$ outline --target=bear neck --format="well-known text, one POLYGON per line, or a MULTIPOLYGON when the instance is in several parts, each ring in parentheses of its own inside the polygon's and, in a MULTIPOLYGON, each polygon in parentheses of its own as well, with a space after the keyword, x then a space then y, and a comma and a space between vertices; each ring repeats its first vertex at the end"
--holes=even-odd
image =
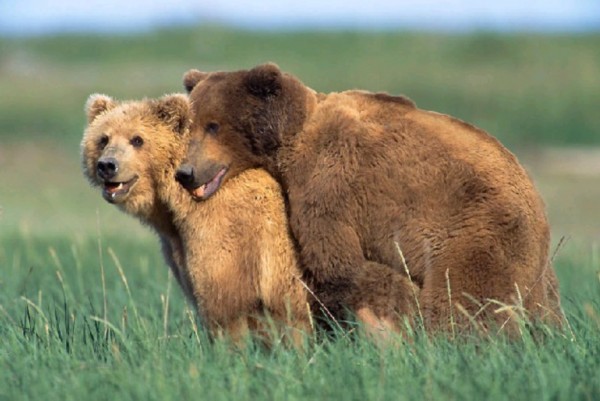
POLYGON ((305 95, 304 104, 295 111, 296 113, 295 119, 298 123, 289 125, 286 130, 282 130, 280 145, 274 159, 270 159, 263 163, 263 167, 281 184, 283 189, 287 191, 286 171, 288 170, 290 161, 295 159, 295 151, 298 141, 302 140, 307 126, 311 121, 319 102, 327 96, 325 94, 319 93, 308 87, 304 90, 305 95))
POLYGON ((174 179, 176 168, 184 157, 174 158, 175 159, 168 163, 168 168, 164 169, 158 182, 157 189, 158 202, 163 212, 161 219, 166 216, 169 222, 167 229, 174 232, 178 235, 182 235, 182 230, 184 230, 189 216, 196 210, 198 202, 192 199, 191 195, 174 179))
POLYGON ((162 163, 156 162, 156 165, 161 166, 161 170, 155 173, 154 181, 155 185, 156 197, 152 211, 148 219, 157 232, 162 235, 166 235, 170 237, 179 236, 179 230, 176 223, 179 214, 173 211, 183 210, 185 212, 189 207, 181 207, 188 204, 193 200, 180 185, 174 180, 176 168, 183 158, 183 151, 180 149, 171 149, 171 157, 162 163))
POLYGON ((158 234, 162 236, 173 237, 177 235, 177 231, 176 227, 173 222, 173 214, 169 208, 167 204, 160 200, 157 200, 150 214, 147 219, 148 224, 150 224, 158 234))

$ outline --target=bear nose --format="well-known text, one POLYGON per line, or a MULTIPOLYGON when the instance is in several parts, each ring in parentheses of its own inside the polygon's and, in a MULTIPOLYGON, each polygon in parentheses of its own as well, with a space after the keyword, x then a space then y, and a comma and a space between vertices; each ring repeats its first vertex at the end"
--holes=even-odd
POLYGON ((182 164, 176 172, 175 179, 182 185, 186 188, 189 188, 193 186, 194 176, 194 171, 193 166, 186 164, 182 164))
POLYGON ((106 157, 108 158, 103 158, 98 161, 97 166, 97 172, 98 176, 102 179, 107 180, 114 178, 118 171, 119 167, 118 162, 115 158, 111 157, 106 157))

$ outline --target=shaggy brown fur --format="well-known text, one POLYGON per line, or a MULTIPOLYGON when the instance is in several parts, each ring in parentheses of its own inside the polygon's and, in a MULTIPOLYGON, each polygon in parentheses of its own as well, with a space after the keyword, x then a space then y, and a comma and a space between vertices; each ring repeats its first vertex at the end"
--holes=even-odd
POLYGON ((204 73, 192 69, 183 77, 193 105, 192 142, 188 152, 187 167, 193 166, 194 178, 187 187, 192 189, 211 179, 210 166, 216 164, 228 168, 223 183, 249 168, 264 167, 282 184, 287 196, 291 229, 299 246, 304 273, 322 302, 339 318, 346 306, 369 326, 395 327, 398 315, 413 315, 415 308, 413 282, 421 289, 418 299, 426 328, 449 328, 453 322, 467 328, 475 315, 480 322, 494 321, 502 326, 516 310, 526 310, 532 319, 561 320, 555 276, 548 258, 549 230, 542 200, 515 156, 484 131, 446 115, 420 110, 407 98, 355 90, 328 94, 318 94, 271 63, 248 71, 204 73), (495 302, 515 306, 500 313, 491 312, 500 306, 495 302))
POLYGON ((102 188, 104 197, 124 211, 136 217, 156 230, 162 243, 164 256, 185 293, 196 305, 214 335, 225 333, 238 340, 249 330, 261 335, 270 335, 272 322, 281 334, 286 324, 294 342, 299 343, 302 332, 310 329, 306 295, 299 278, 300 272, 288 229, 281 189, 275 180, 262 169, 248 170, 232 179, 209 202, 197 203, 174 180, 175 169, 185 154, 189 131, 189 107, 187 97, 182 95, 167 96, 161 99, 118 103, 106 96, 92 95, 87 104, 88 126, 83 137, 82 150, 84 173, 93 185, 102 188), (106 168, 99 165, 108 160, 118 164, 114 177, 107 177, 106 168), (134 179, 133 183, 120 187, 112 183, 129 182, 134 179))

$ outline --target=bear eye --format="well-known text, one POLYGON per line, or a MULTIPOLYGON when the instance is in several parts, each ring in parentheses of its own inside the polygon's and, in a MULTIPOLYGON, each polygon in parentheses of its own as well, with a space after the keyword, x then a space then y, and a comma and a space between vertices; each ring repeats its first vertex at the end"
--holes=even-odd
POLYGON ((217 133, 219 130, 219 124, 212 122, 210 123, 208 123, 205 127, 205 131, 210 134, 217 134, 217 133))
POLYGON ((142 138, 138 135, 137 135, 130 140, 130 144, 134 147, 138 148, 142 146, 144 142, 142 138))
POLYGON ((98 145, 100 149, 101 150, 105 148, 109 141, 109 140, 108 136, 104 134, 104 135, 100 136, 102 137, 98 140, 98 145))

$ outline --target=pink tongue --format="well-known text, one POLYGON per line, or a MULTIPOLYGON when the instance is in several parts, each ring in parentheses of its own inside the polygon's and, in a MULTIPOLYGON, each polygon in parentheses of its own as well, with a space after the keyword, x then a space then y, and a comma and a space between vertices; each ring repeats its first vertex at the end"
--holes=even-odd
POLYGON ((202 198, 204 197, 205 190, 206 188, 206 184, 203 185, 195 189, 192 193, 195 197, 202 198))
POLYGON ((216 191, 218 182, 221 174, 218 174, 215 178, 208 183, 204 185, 205 189, 204 190, 205 196, 209 196, 216 191))
POLYGON ((111 193, 115 192, 119 189, 119 185, 118 184, 114 185, 113 184, 109 185, 106 185, 106 188, 107 192, 111 193))

